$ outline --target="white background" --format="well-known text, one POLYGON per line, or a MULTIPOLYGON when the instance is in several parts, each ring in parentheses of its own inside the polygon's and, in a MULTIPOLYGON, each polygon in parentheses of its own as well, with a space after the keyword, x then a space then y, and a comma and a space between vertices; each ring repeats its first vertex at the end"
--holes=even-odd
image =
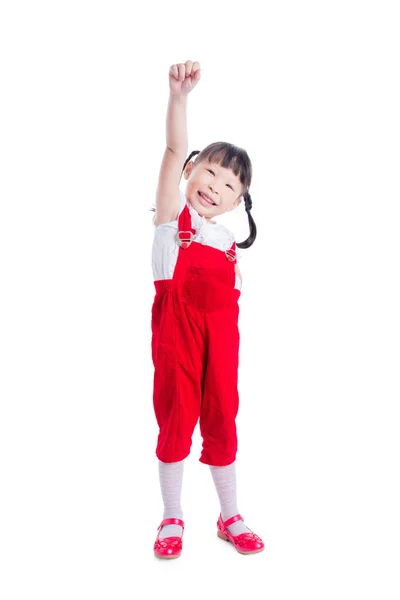
MULTIPOLYGON (((289 2, 95 2, 3 2, 0 15, 1 211, 0 215, 1 305, 0 542, 2 599, 85 599, 259 597, 272 599, 399 598, 399 383, 399 135, 399 22, 394 1, 289 2), (151 268, 152 207, 164 147, 169 67, 187 60, 200 61, 203 76, 188 100, 189 153, 221 139, 247 149, 255 171, 251 188, 258 239, 242 258, 239 442, 237 462, 239 508, 249 527, 265 539, 266 552, 244 557, 216 537, 217 497, 208 468, 197 461, 202 443, 196 430, 192 453, 185 466, 183 505, 186 526, 182 558, 161 562, 153 557, 153 544, 162 514, 155 449, 157 431, 152 405, 151 308, 154 292, 151 268)), ((249 235, 244 207, 218 219, 233 228, 239 242, 249 235)))

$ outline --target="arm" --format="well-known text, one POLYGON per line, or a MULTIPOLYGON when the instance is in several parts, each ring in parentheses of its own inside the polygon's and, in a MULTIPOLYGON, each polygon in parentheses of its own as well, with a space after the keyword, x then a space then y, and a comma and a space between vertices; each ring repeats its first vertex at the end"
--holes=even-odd
POLYGON ((170 93, 167 114, 167 133, 166 146, 160 169, 158 184, 156 192, 156 211, 154 223, 156 225, 169 222, 176 218, 180 205, 179 184, 182 168, 187 155, 187 150, 188 146, 186 129, 187 97, 185 96, 174 95, 170 93))
POLYGON ((235 271, 236 273, 239 277, 242 283, 242 276, 238 265, 236 261, 235 264, 235 271))
POLYGON ((185 64, 174 65, 170 68, 169 77, 170 94, 167 113, 166 132, 166 146, 161 165, 156 193, 156 211, 154 222, 156 226, 176 219, 179 210, 180 202, 179 184, 188 149, 187 122, 187 95, 196 84, 200 77, 199 63, 193 63, 187 60, 185 64))

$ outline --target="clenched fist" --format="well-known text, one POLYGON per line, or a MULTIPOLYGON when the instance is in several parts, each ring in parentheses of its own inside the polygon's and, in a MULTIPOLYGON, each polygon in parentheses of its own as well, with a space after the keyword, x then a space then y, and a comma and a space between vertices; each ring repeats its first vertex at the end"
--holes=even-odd
POLYGON ((200 79, 200 63, 188 60, 186 63, 181 63, 172 65, 169 70, 169 81, 170 93, 173 95, 187 95, 196 85, 200 79))

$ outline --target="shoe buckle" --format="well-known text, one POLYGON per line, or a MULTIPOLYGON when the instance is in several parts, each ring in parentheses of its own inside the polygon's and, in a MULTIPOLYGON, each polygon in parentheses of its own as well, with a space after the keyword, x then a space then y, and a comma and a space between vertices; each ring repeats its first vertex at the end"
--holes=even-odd
POLYGON ((193 240, 194 235, 192 231, 178 231, 177 234, 177 240, 180 247, 184 249, 188 248, 191 243, 193 240))

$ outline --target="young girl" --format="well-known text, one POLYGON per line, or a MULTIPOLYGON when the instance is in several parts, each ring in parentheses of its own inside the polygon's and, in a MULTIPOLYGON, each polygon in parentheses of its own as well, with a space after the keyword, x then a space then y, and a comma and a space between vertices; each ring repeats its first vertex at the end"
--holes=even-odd
POLYGON ((241 275, 237 263, 239 253, 237 248, 249 248, 256 238, 256 226, 250 213, 252 202, 248 191, 252 174, 251 163, 245 151, 231 144, 220 142, 209 145, 201 152, 193 151, 186 160, 188 140, 186 122, 187 96, 200 80, 200 66, 198 62, 172 65, 169 71, 170 94, 167 117, 167 145, 161 166, 157 190, 154 221, 155 231, 152 254, 155 295, 152 311, 152 358, 155 367, 153 401, 159 432, 156 451, 159 462, 159 474, 164 513, 154 545, 155 557, 174 558, 181 555, 184 525, 180 499, 185 458, 189 455, 194 428, 199 419, 203 443, 200 461, 209 465, 222 509, 217 524, 217 536, 231 543, 241 554, 255 553, 265 549, 262 540, 245 525, 236 505, 236 480, 235 463, 237 448, 236 419, 238 408, 238 369, 239 339, 238 322, 241 275), (248 216, 250 235, 246 241, 236 244, 234 235, 226 228, 211 219, 237 207, 243 198, 248 216), (179 188, 182 172, 187 182, 185 194, 179 188), (198 153, 196 161, 189 160, 198 153))

